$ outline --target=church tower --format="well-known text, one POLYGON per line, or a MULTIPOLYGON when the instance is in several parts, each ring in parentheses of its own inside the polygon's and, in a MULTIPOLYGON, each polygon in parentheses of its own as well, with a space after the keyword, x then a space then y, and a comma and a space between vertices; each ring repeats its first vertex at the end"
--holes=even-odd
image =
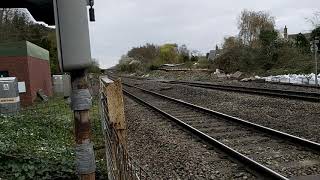
POLYGON ((284 39, 288 39, 288 30, 287 26, 285 26, 284 31, 284 39))

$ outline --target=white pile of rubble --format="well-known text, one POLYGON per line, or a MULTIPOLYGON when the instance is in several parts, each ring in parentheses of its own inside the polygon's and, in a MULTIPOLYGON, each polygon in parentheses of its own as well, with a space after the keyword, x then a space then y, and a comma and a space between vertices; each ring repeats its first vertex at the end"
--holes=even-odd
MULTIPOLYGON (((261 77, 256 77, 258 76, 254 77, 258 79, 263 79, 268 82, 278 82, 285 83, 298 84, 315 85, 315 74, 313 73, 309 74, 297 74, 279 75, 275 76, 261 77)), ((320 74, 318 74, 318 84, 320 84, 320 74)))

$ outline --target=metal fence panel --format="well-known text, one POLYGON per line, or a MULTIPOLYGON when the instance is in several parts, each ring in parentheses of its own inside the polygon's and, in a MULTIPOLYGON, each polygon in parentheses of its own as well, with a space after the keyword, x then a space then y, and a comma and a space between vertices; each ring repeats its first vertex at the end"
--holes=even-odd
MULTIPOLYGON (((117 126, 120 122, 114 122, 119 120, 118 118, 112 119, 110 111, 114 110, 111 108, 120 108, 109 104, 107 96, 111 96, 112 92, 106 90, 108 85, 119 86, 110 91, 121 91, 121 92, 114 92, 117 93, 121 93, 121 94, 118 98, 122 98, 122 93, 122 88, 120 80, 114 82, 106 78, 101 78, 100 99, 100 112, 103 134, 104 132, 105 146, 106 164, 108 172, 108 180, 134 180, 147 179, 151 178, 149 174, 138 165, 133 159, 129 157, 127 149, 127 140, 125 136, 126 134, 126 128, 117 126)), ((119 99, 119 103, 124 100, 119 99)), ((120 107, 124 105, 120 103, 120 107)), ((127 123, 123 122, 124 126, 127 123)))

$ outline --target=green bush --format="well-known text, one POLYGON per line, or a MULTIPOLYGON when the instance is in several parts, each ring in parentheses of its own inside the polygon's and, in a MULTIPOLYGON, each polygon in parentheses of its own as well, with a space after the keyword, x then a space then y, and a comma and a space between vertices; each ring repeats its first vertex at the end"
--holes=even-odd
POLYGON ((160 66, 152 64, 153 65, 150 65, 148 69, 152 71, 154 70, 158 70, 160 66))
POLYGON ((210 69, 212 66, 212 61, 210 61, 207 59, 202 57, 202 58, 199 59, 198 63, 197 68, 206 69, 210 69))
POLYGON ((118 64, 117 66, 117 70, 121 72, 132 73, 138 72, 138 71, 142 69, 142 68, 141 64, 136 63, 128 64, 130 63, 126 63, 122 64, 118 64))
POLYGON ((247 73, 251 73, 263 75, 270 74, 276 74, 299 73, 308 73, 312 72, 313 67, 311 55, 305 53, 298 48, 294 47, 291 43, 285 42, 279 42, 273 47, 265 47, 257 48, 241 47, 227 50, 221 55, 215 59, 213 68, 221 69, 228 73, 233 73, 236 71, 241 71, 247 73))

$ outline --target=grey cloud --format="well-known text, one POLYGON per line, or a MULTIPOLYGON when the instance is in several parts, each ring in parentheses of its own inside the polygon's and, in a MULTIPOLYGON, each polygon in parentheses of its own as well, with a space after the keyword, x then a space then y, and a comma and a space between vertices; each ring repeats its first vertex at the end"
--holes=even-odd
POLYGON ((267 11, 276 17, 277 28, 281 29, 287 24, 291 33, 303 32, 311 29, 310 24, 304 19, 312 16, 312 13, 318 10, 316 7, 320 7, 320 1, 308 0, 303 1, 293 0, 270 0, 266 1, 248 0, 240 0, 236 1, 228 0, 221 1, 209 0, 131 0, 96 0, 95 6, 96 12, 96 23, 90 23, 91 45, 92 55, 100 60, 101 65, 105 67, 109 67, 116 64, 121 55, 125 54, 131 47, 141 45, 148 42, 150 43, 161 44, 168 42, 175 42, 179 44, 185 44, 192 49, 197 49, 204 53, 213 48, 217 44, 222 43, 225 36, 237 34, 237 17, 243 9, 267 11))

